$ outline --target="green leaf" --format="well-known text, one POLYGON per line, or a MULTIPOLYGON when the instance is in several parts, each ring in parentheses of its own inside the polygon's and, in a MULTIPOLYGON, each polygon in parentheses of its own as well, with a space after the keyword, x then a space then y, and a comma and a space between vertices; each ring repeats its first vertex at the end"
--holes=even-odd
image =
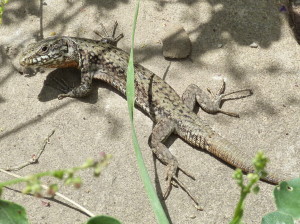
POLYGON ((131 125, 132 133, 132 138, 138 165, 140 175, 147 193, 149 199, 157 220, 159 224, 168 224, 169 222, 160 202, 156 194, 156 192, 152 185, 151 180, 148 173, 144 163, 140 148, 138 143, 135 129, 133 121, 134 98, 135 94, 134 83, 134 65, 133 61, 134 37, 137 19, 140 1, 141 0, 137 0, 137 4, 135 12, 134 19, 132 37, 132 41, 130 55, 127 72, 126 93, 128 108, 131 125))
POLYGON ((121 222, 114 218, 109 216, 105 216, 101 215, 103 216, 97 216, 90 219, 88 221, 86 224, 122 224, 121 222))
POLYGON ((55 172, 54 170, 53 176, 59 179, 63 179, 64 175, 64 170, 56 170, 55 172))
POLYGON ((290 216, 286 214, 284 214, 278 211, 270 213, 269 213, 262 218, 262 220, 261 224, 294 224, 293 218, 290 216))
POLYGON ((274 195, 276 204, 278 211, 290 215, 295 219, 299 219, 300 217, 300 178, 299 178, 289 181, 285 182, 285 181, 280 183, 280 186, 277 186, 274 190, 274 195))
POLYGON ((29 224, 26 213, 25 209, 21 206, 12 202, 3 200, 0 200, 0 223, 3 224, 29 224))
POLYGON ((94 162, 94 160, 92 159, 87 159, 86 162, 81 166, 85 167, 89 167, 93 166, 94 162))

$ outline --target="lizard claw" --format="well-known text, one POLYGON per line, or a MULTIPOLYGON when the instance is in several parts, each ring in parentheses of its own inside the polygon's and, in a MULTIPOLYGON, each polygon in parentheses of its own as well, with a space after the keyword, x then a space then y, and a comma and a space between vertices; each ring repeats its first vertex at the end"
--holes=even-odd
POLYGON ((63 94, 59 94, 57 98, 59 99, 57 100, 60 100, 67 97, 74 97, 74 93, 71 91, 74 90, 74 87, 70 87, 67 82, 63 79, 52 78, 52 79, 57 85, 56 87, 50 86, 52 87, 62 92, 63 92, 63 94))
POLYGON ((103 43, 107 43, 112 45, 117 46, 117 44, 119 41, 120 40, 124 37, 123 33, 119 34, 116 38, 115 35, 118 24, 116 20, 113 28, 112 35, 109 35, 106 30, 106 29, 102 23, 100 25, 102 26, 102 30, 105 35, 104 37, 100 32, 99 32, 95 30, 94 33, 99 36, 100 36, 102 44, 103 43))
POLYGON ((239 118, 240 117, 239 114, 227 111, 222 110, 221 107, 224 101, 231 100, 241 99, 252 95, 253 93, 251 89, 244 89, 231 92, 225 94, 225 90, 226 84, 224 78, 220 89, 218 90, 216 94, 213 94, 209 89, 208 91, 213 97, 213 108, 212 112, 217 113, 215 112, 219 112, 227 115, 230 116, 239 118), (241 92, 246 92, 246 94, 243 94, 243 95, 230 98, 224 98, 227 96, 238 93, 243 93, 241 92))
POLYGON ((178 169, 178 166, 177 161, 172 163, 171 163, 167 165, 166 175, 165 180, 166 178, 166 190, 164 194, 163 195, 163 196, 165 200, 168 196, 171 190, 172 186, 172 178, 175 177, 177 169, 178 169))
MULTIPOLYGON (((169 195, 172 188, 172 185, 176 187, 178 187, 178 186, 182 188, 194 202, 197 207, 199 207, 199 204, 195 198, 182 182, 177 178, 176 173, 177 170, 180 170, 185 174, 194 180, 195 180, 195 177, 190 174, 186 171, 184 170, 175 163, 176 164, 169 164, 167 165, 166 182, 166 189, 163 195, 163 198, 166 199, 169 195)), ((200 209, 201 211, 201 208, 200 209)))
POLYGON ((183 173, 189 177, 194 180, 196 180, 196 178, 191 174, 185 170, 183 169, 179 166, 178 165, 178 169, 182 171, 183 173))
POLYGON ((179 185, 188 195, 194 202, 198 210, 204 210, 198 206, 200 205, 196 199, 186 187, 174 174, 172 177, 168 176, 167 179, 167 186, 166 190, 163 195, 163 198, 166 199, 169 195, 172 188, 172 184, 173 185, 178 187, 179 185), (177 183, 174 183, 175 182, 177 183))
POLYGON ((68 85, 64 79, 62 79, 52 78, 52 79, 57 85, 56 87, 52 87, 66 94, 72 90, 73 88, 68 85))
POLYGON ((185 191, 194 202, 196 207, 197 207, 198 210, 203 210, 203 209, 199 207, 199 203, 198 202, 188 189, 186 187, 177 177, 173 177, 174 181, 176 181, 179 186, 185 191))
POLYGON ((165 198, 166 200, 169 195, 172 188, 172 178, 168 178, 166 181, 166 186, 167 184, 166 189, 164 193, 163 196, 164 200, 165 198))
POLYGON ((58 96, 58 100, 62 100, 64 98, 68 97, 70 95, 66 94, 59 94, 58 96))

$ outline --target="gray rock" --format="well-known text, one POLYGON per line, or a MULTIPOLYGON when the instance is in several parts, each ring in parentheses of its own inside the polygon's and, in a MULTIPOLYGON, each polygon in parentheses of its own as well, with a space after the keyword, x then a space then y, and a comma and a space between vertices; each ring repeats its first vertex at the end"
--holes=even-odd
POLYGON ((180 59, 185 58, 189 56, 191 52, 191 42, 188 35, 182 26, 178 25, 179 24, 175 24, 168 27, 162 41, 163 43, 163 53, 164 57, 169 58, 180 59))

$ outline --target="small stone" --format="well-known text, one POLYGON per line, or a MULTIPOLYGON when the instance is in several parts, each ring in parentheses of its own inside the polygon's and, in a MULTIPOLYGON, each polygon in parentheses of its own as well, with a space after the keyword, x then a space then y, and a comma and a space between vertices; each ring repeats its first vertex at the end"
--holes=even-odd
POLYGON ((217 46, 218 48, 222 48, 223 46, 223 44, 218 44, 217 46))
POLYGON ((196 215, 190 215, 189 218, 194 219, 196 218, 196 215))
POLYGON ((254 42, 248 46, 252 47, 250 48, 258 48, 258 44, 254 42))
POLYGON ((163 53, 164 57, 169 58, 180 59, 185 58, 189 56, 191 52, 191 42, 187 33, 181 25, 176 24, 168 27, 162 41, 163 43, 163 53))
POLYGON ((41 201, 43 206, 46 207, 50 207, 51 203, 50 205, 50 202, 46 201, 41 201))

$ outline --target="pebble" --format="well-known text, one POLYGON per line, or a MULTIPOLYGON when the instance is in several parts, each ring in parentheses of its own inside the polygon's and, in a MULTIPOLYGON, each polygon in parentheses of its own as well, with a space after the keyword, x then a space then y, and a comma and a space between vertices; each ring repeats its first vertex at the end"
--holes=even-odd
POLYGON ((248 46, 252 47, 250 48, 258 48, 258 44, 254 42, 248 46))
POLYGON ((163 53, 164 57, 168 58, 179 59, 185 58, 189 56, 191 52, 191 42, 189 37, 187 33, 184 28, 180 25, 176 24, 169 26, 166 31, 164 37, 162 41, 163 45, 163 53))

